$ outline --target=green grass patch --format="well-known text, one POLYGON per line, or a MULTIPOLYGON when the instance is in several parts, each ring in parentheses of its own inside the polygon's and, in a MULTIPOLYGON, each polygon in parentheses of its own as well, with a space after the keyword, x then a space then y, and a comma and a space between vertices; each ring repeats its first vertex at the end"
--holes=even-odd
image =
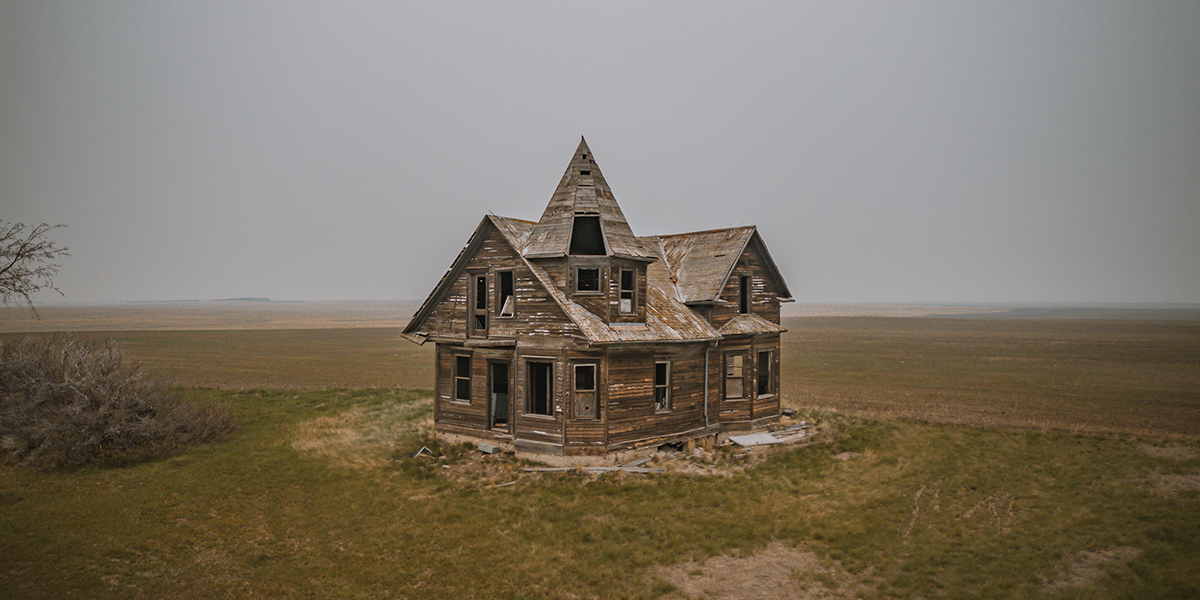
MULTIPOLYGON (((832 413, 809 413, 836 427, 835 442, 785 452, 732 477, 521 475, 518 467, 490 476, 464 476, 460 467, 481 459, 465 445, 437 445, 427 434, 429 392, 392 389, 299 391, 198 391, 233 407, 243 427, 226 442, 198 447, 180 456, 119 470, 95 469, 51 474, 0 469, 0 588, 12 598, 91 598, 184 597, 624 598, 679 597, 676 586, 654 574, 654 567, 733 553, 750 554, 776 540, 799 545, 836 564, 872 598, 983 598, 1068 597, 1196 597, 1200 592, 1200 501, 1186 489, 1166 486, 1200 473, 1200 446, 1190 441, 1165 442, 1047 433, 1027 433, 873 420, 832 413), (1105 551, 1127 557, 1086 570, 1087 561, 1105 551), (423 445, 431 445, 435 458, 409 458, 423 445), (511 475, 517 484, 494 486, 511 475)), ((819 574, 808 578, 834 588, 841 579, 819 574)))

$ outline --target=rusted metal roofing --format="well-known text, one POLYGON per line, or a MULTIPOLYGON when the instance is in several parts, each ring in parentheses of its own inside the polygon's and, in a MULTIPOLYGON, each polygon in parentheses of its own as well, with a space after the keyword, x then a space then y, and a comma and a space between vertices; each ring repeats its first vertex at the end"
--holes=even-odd
POLYGON ((527 258, 545 258, 566 256, 570 247, 575 215, 598 217, 605 245, 605 255, 641 260, 653 260, 657 254, 642 245, 634 235, 585 141, 581 139, 579 146, 543 214, 531 232, 522 254, 527 258))

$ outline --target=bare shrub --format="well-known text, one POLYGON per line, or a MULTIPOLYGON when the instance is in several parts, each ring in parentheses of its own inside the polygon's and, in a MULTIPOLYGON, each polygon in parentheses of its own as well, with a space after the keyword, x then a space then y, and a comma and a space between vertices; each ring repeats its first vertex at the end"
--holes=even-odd
POLYGON ((149 379, 138 365, 126 366, 116 342, 88 343, 70 339, 29 339, 16 342, 0 342, 0 456, 12 463, 43 470, 67 469, 85 466, 121 466, 172 455, 198 443, 218 440, 236 430, 239 424, 226 407, 202 402, 149 379))

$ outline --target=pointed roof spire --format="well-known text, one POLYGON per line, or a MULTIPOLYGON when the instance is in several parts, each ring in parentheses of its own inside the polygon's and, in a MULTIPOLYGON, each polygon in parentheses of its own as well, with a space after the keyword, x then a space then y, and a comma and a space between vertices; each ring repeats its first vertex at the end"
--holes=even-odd
POLYGON ((571 248, 573 232, 594 232, 595 223, 599 224, 600 236, 603 242, 605 255, 632 259, 654 261, 658 255, 642 245, 634 235, 595 161, 583 137, 542 216, 531 232, 523 254, 527 258, 544 258, 567 256, 571 248), (578 216, 581 223, 575 223, 578 216))

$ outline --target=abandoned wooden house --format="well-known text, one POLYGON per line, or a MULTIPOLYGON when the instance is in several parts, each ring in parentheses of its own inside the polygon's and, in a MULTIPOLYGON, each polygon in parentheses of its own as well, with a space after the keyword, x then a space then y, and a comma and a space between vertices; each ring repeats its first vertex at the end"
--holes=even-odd
POLYGON ((435 430, 510 442, 519 449, 558 454, 601 454, 614 450, 680 441, 723 432, 762 429, 779 420, 780 304, 792 297, 755 226, 747 226, 671 235, 635 237, 585 142, 581 141, 539 222, 485 215, 456 259, 403 331, 404 338, 419 343, 436 342, 435 430))

